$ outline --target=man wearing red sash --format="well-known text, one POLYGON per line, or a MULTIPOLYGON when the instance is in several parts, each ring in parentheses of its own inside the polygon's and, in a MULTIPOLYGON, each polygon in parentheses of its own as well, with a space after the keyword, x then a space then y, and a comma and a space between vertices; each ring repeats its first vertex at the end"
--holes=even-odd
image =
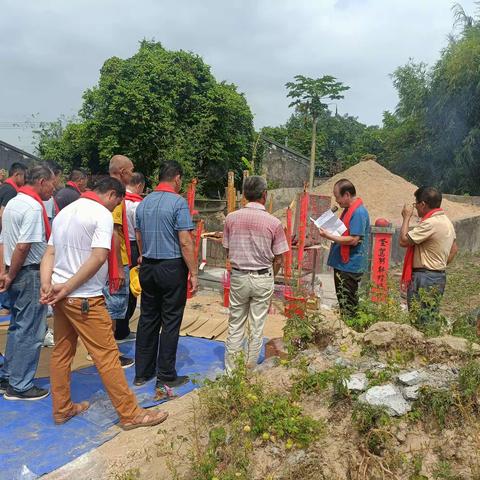
POLYGON ((171 388, 179 386, 189 381, 189 376, 178 375, 176 369, 176 357, 181 323, 186 302, 188 274, 189 275, 193 294, 198 289, 198 271, 194 253, 194 244, 191 233, 194 227, 187 202, 179 193, 182 183, 183 169, 176 161, 164 162, 159 171, 159 185, 141 202, 136 211, 136 223, 141 239, 142 260, 139 277, 142 290, 141 299, 141 314, 138 325, 136 343, 136 373, 134 384, 141 385, 156 377, 157 388, 162 388, 166 385, 171 388))
POLYGON ((336 201, 344 210, 340 217, 347 229, 342 236, 333 235, 325 230, 320 229, 320 235, 333 242, 327 263, 334 269, 334 278, 336 293, 340 310, 342 316, 354 316, 358 305, 358 289, 361 278, 368 267, 368 259, 370 228, 369 214, 361 199, 356 196, 355 186, 348 179, 341 179, 335 183, 333 193, 336 201))
MULTIPOLYGON (((442 194, 435 188, 422 186, 414 193, 415 201, 412 205, 405 205, 402 211, 403 220, 399 242, 400 246, 407 248, 402 275, 402 288, 407 291, 407 301, 409 309, 416 303, 422 308, 422 291, 428 295, 430 291, 434 298, 429 299, 429 312, 434 313, 431 309, 438 312, 440 301, 446 285, 446 266, 452 261, 458 250, 455 231, 453 225, 441 208, 442 194), (421 221, 413 229, 409 230, 409 225, 413 212, 414 206, 421 221)), ((420 322, 427 322, 428 318, 420 312, 420 322)))
MULTIPOLYGON (((9 170, 9 176, 0 187, 0 231, 1 229, 3 212, 8 202, 17 195, 18 191, 25 183, 25 176, 27 168, 24 164, 18 163, 13 163, 9 170)), ((8 292, 0 293, 0 315, 6 315, 10 314, 10 301, 8 296, 8 292)), ((2 264, 3 262, 3 250, 0 253, 2 264)))
POLYGON ((17 195, 19 188, 25 184, 25 174, 27 170, 26 166, 20 163, 13 163, 9 170, 9 176, 0 187, 0 228, 1 226, 1 219, 5 208, 8 202, 17 195))
MULTIPOLYGON (((140 254, 137 239, 136 224, 135 214, 138 206, 143 199, 141 195, 143 193, 145 186, 145 178, 143 174, 139 172, 135 172, 126 189, 125 201, 131 256, 131 261, 130 268, 137 266, 140 254)), ((130 290, 129 294, 128 307, 126 315, 126 322, 129 322, 137 306, 137 298, 130 290)), ((126 340, 118 340, 117 343, 120 343, 126 340)))
POLYGON ((0 370, 0 392, 5 393, 4 398, 8 400, 38 400, 48 395, 48 390, 35 386, 33 382, 39 359, 41 347, 45 336, 47 307, 40 304, 40 263, 50 235, 50 225, 47 213, 43 202, 51 197, 54 189, 54 173, 44 165, 38 165, 29 169, 27 173, 27 184, 19 189, 18 195, 9 202, 5 209, 3 219, 2 240, 6 269, 0 276, 0 291, 8 291, 12 307, 12 317, 9 327, 4 366, 0 370))
MULTIPOLYGON (((112 212, 114 224, 114 241, 116 245, 118 268, 118 273, 117 278, 113 278, 109 280, 109 285, 104 290, 104 294, 106 298, 107 307, 113 322, 114 335, 116 340, 135 340, 135 333, 130 331, 128 321, 126 321, 126 315, 128 307, 129 287, 129 267, 131 260, 131 256, 126 208, 124 199, 112 212)), ((128 157, 121 155, 116 155, 111 158, 109 166, 109 172, 110 176, 120 181, 125 188, 129 183, 134 173, 134 167, 132 162, 128 157)), ((133 359, 121 355, 120 360, 124 368, 131 367, 134 363, 133 359)))
POLYGON ((119 360, 118 349, 113 336, 110 317, 106 309, 102 291, 108 277, 113 281, 117 274, 118 263, 113 242, 113 223, 111 211, 122 202, 125 190, 122 184, 116 179, 105 177, 96 184, 93 191, 84 193, 78 201, 73 202, 62 210, 55 219, 51 237, 41 265, 41 301, 54 306, 55 345, 51 358, 51 382, 54 423, 62 424, 89 408, 89 402, 72 403, 70 387, 71 364, 75 355, 78 337, 80 337, 94 361, 106 390, 118 414, 122 428, 128 429, 161 423, 167 416, 166 412, 145 410, 140 408, 134 394, 129 388, 119 360))
POLYGON ((87 174, 83 170, 73 169, 69 176, 69 180, 66 182, 65 187, 60 189, 55 195, 55 200, 59 211, 74 201, 81 197, 80 196, 86 189, 88 178, 87 174))

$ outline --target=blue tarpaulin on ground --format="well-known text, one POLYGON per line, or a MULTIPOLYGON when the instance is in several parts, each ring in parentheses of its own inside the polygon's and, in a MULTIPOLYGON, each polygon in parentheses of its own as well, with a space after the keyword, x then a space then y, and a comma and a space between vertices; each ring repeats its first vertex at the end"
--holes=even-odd
MULTIPOLYGON (((90 410, 60 426, 55 425, 52 418, 51 396, 36 402, 18 401, 8 401, 0 397, 0 479, 31 479, 50 472, 71 461, 86 452, 102 444, 116 435, 121 430, 108 428, 119 420, 106 394, 96 368, 93 366, 72 372, 72 398, 74 402, 86 400, 91 402, 90 410)), ((192 337, 181 337, 178 348, 177 359, 177 370, 180 375, 188 375, 200 382, 206 378, 215 378, 224 368, 224 344, 221 342, 192 337)), ((155 388, 154 380, 141 387, 132 386, 135 368, 125 369, 127 378, 142 406, 147 407, 160 403, 154 400, 155 388)), ((196 383, 189 383, 174 390, 177 395, 181 396, 198 387, 196 383)), ((119 345, 122 353, 129 356, 134 356, 134 341, 119 345)), ((42 387, 49 387, 49 379, 45 378, 35 381, 42 387)))

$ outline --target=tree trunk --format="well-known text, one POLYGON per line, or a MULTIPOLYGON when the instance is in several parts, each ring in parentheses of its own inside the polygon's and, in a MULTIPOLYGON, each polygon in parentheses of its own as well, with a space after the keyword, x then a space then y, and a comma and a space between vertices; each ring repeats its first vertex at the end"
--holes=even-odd
POLYGON ((311 144, 310 163, 310 167, 309 186, 310 190, 313 190, 314 184, 314 178, 316 158, 316 129, 318 117, 314 116, 312 123, 312 137, 311 144))

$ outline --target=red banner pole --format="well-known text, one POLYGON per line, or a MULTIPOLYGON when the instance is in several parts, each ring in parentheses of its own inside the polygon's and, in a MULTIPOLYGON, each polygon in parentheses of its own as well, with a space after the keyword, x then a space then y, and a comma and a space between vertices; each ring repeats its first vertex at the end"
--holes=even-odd
POLYGON ((189 185, 188 187, 187 194, 187 201, 190 212, 192 216, 198 213, 195 209, 194 204, 195 204, 195 200, 196 190, 197 179, 193 179, 189 185))
POLYGON ((384 219, 377 219, 373 228, 372 226, 373 240, 371 271, 371 300, 374 302, 386 302, 388 293, 388 276, 393 230, 389 221, 384 219))
POLYGON ((286 213, 286 219, 287 223, 286 230, 286 237, 289 250, 284 255, 284 278, 285 292, 290 282, 292 275, 292 262, 293 258, 292 245, 292 209, 288 206, 286 213))

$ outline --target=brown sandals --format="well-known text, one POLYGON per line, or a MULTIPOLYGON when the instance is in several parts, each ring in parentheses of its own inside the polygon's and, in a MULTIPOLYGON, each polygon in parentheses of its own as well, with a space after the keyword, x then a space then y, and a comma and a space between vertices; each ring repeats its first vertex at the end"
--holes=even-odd
POLYGON ((85 411, 89 408, 90 405, 88 401, 84 401, 80 403, 74 403, 72 408, 68 414, 64 416, 54 416, 54 421, 56 425, 60 425, 65 423, 75 416, 85 411))
POLYGON ((168 416, 168 412, 159 410, 151 410, 143 409, 143 411, 139 414, 131 421, 119 425, 125 430, 130 430, 141 427, 154 426, 159 424, 165 421, 168 416))

